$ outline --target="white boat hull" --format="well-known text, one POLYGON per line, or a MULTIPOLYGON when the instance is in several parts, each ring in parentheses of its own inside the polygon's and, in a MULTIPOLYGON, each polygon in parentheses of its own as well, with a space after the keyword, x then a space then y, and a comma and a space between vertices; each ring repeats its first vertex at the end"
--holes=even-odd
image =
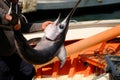
MULTIPOLYGON (((89 37, 101 32, 111 28, 119 24, 120 24, 120 19, 117 19, 113 20, 101 20, 89 21, 75 22, 71 22, 69 26, 70 27, 66 37, 66 40, 80 39, 89 37)), ((24 35, 27 39, 28 40, 33 38, 42 37, 44 34, 44 32, 42 31, 33 33, 25 34, 24 35)))

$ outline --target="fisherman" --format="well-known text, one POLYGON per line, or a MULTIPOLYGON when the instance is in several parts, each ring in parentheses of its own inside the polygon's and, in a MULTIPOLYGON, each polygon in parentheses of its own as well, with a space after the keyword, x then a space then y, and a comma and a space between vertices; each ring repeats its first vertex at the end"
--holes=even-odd
POLYGON ((32 80, 32 79, 35 74, 35 70, 32 64, 27 63, 21 59, 17 53, 14 41, 14 37, 13 32, 12 30, 4 29, 4 27, 9 28, 11 28, 16 25, 16 21, 21 23, 21 28, 19 28, 23 31, 21 32, 28 32, 26 33, 42 30, 44 30, 47 25, 52 23, 52 21, 46 21, 41 24, 42 23, 26 23, 22 16, 21 10, 18 4, 18 1, 20 0, 0 0, 0 80, 32 80))

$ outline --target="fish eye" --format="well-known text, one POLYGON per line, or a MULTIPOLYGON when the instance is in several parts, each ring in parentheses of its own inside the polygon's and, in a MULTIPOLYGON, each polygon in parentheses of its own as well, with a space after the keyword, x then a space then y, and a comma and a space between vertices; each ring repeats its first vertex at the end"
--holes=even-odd
POLYGON ((62 29, 65 27, 62 25, 60 25, 59 28, 62 29))

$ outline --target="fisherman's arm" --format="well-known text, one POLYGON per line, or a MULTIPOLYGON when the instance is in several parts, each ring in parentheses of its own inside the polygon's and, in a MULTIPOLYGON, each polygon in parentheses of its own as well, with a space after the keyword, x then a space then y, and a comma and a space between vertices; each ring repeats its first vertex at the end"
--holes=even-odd
POLYGON ((47 27, 46 26, 54 22, 51 21, 46 21, 42 23, 25 23, 21 24, 22 28, 21 27, 22 32, 28 32, 26 33, 32 32, 36 32, 42 30, 43 30, 47 27))
POLYGON ((6 12, 5 10, 0 7, 0 18, 3 19, 4 19, 6 12))
POLYGON ((2 22, 2 24, 7 24, 12 20, 12 16, 8 14, 7 14, 6 10, 0 7, 0 18, 2 22))

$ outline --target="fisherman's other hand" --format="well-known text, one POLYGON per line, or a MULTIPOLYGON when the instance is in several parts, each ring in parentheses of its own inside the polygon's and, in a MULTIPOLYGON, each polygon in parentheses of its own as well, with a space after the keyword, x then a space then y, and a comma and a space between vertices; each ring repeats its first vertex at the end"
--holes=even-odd
POLYGON ((6 14, 5 17, 6 20, 11 21, 12 20, 12 16, 8 14, 6 14))
POLYGON ((42 29, 44 30, 48 25, 54 23, 51 21, 46 21, 42 23, 42 29))
POLYGON ((14 27, 14 31, 15 29, 16 31, 21 29, 21 25, 20 24, 16 24, 14 27))

